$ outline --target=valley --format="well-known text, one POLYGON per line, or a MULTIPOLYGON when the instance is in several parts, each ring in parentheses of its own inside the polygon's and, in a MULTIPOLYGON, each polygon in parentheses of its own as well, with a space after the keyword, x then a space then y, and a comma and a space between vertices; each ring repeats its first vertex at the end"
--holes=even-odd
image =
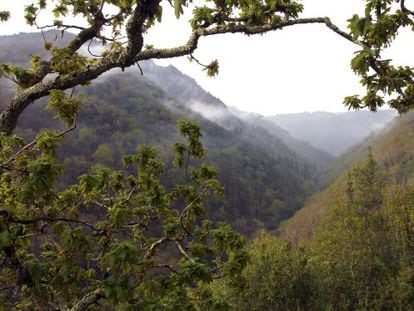
MULTIPOLYGON (((62 147, 61 160, 67 171, 61 181, 62 186, 76 182, 76 178, 98 165, 120 168, 122 155, 133 153, 138 144, 154 145, 168 163, 172 163, 172 155, 168 153, 170 142, 180 139, 175 132, 175 123, 181 117, 196 120, 203 129, 203 142, 207 150, 207 159, 209 163, 218 167, 220 171, 219 178, 224 188, 224 198, 211 204, 209 213, 214 220, 228 220, 242 233, 253 234, 261 227, 275 231, 281 222, 290 217, 303 206, 310 195, 321 188, 321 176, 335 161, 335 156, 317 147, 318 134, 297 138, 281 127, 276 119, 229 109, 224 103, 201 88, 196 82, 173 67, 162 67, 150 62, 141 63, 143 75, 136 68, 123 73, 115 71, 102 76, 92 86, 76 90, 81 102, 82 111, 77 123, 77 130, 67 139, 62 147)), ((34 134, 44 128, 57 128, 61 126, 45 108, 45 102, 32 104, 20 120, 18 133, 29 140, 34 138, 34 134)), ((374 115, 367 121, 364 129, 356 128, 360 136, 347 138, 355 143, 380 125, 384 126, 394 114, 385 112, 374 115)), ((30 45, 25 34, 20 34, 15 40, 1 39, 4 55, 8 55, 7 50, 13 48, 18 40, 23 40, 27 50, 26 55, 38 53, 34 44, 30 45)), ((354 120, 348 126, 359 126, 361 118, 365 118, 365 112, 336 115, 338 119, 354 120)), ((172 183, 174 171, 169 165, 166 183, 172 183)), ((336 123, 334 114, 326 114, 326 122, 336 123)), ((10 85, 3 85, 1 92, 7 94, 10 85)), ((313 126, 304 118, 302 127, 313 126)), ((337 137, 330 137, 330 141, 343 141, 337 137)), ((7 62, 7 56, 3 56, 0 61, 7 62)), ((285 115, 287 121, 295 116, 285 115)), ((36 41, 32 35, 29 40, 36 41)), ((23 56, 21 60, 9 59, 24 62, 23 56)))

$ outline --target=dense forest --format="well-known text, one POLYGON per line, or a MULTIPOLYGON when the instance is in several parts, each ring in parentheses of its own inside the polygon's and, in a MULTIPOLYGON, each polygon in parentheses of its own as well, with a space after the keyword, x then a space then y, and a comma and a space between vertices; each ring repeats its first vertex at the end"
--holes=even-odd
MULTIPOLYGON (((229 220, 241 232, 252 234, 261 226, 273 231, 282 220, 286 219, 302 206, 309 194, 317 189, 319 175, 334 161, 334 157, 323 151, 297 140, 282 129, 271 123, 265 124, 246 122, 236 116, 219 100, 205 91, 192 79, 172 67, 161 67, 151 63, 142 63, 143 77, 137 69, 126 73, 112 72, 102 77, 91 86, 77 91, 82 104, 76 132, 67 139, 61 148, 61 161, 67 169, 60 182, 65 185, 75 182, 77 177, 98 164, 119 168, 122 155, 132 153, 139 144, 155 145, 166 162, 171 164, 173 156, 169 151, 171 143, 179 138, 175 130, 175 123, 182 116, 198 121, 203 130, 203 142, 207 150, 207 161, 220 169, 219 178, 224 187, 224 198, 210 204, 210 213, 215 220, 229 220), (209 110, 215 113, 206 116, 202 110, 209 110), (195 110, 194 103, 199 104, 195 110)), ((41 128, 55 128, 60 126, 51 113, 44 109, 45 103, 38 103, 23 113, 17 132, 30 141, 41 128)), ((4 55, 1 61, 10 62, 7 58, 18 40, 23 40, 27 55, 37 53, 34 35, 19 34, 12 41, 9 36, 1 38, 4 55)), ((174 171, 171 165, 167 168, 166 183, 174 184, 174 171)), ((2 85, 3 93, 10 91, 10 85, 2 85)), ((57 33, 45 33, 51 38, 57 33)), ((24 53, 19 62, 25 62, 24 53)), ((42 39, 38 33, 37 41, 42 39)))
MULTIPOLYGON (((160 1, 90 0, 48 2, 40 0, 24 8, 24 20, 40 32, 0 37, 0 310, 379 310, 414 310, 414 115, 412 111, 414 96, 414 71, 411 67, 397 66, 389 59, 381 59, 382 52, 393 43, 400 28, 414 25, 414 13, 401 1, 366 0, 365 16, 354 15, 348 22, 348 32, 341 30, 327 17, 300 18, 304 5, 294 1, 214 1, 205 6, 192 5, 186 0, 170 2, 178 19, 192 7, 191 34, 188 43, 174 48, 160 48, 144 44, 148 31, 166 14, 160 1), (193 55, 200 38, 226 33, 261 34, 298 24, 319 24, 358 47, 350 66, 366 90, 366 94, 345 97, 344 104, 351 109, 367 108, 371 111, 336 114, 320 112, 266 117, 229 108, 218 98, 202 89, 195 80, 171 66, 161 67, 153 59, 187 56, 209 76, 217 75, 220 67, 217 59, 206 65, 193 55), (55 14, 52 25, 39 26, 39 15, 45 11, 55 14), (84 24, 66 24, 66 16, 81 18, 84 24), (387 103, 392 110, 380 110, 387 103)), ((10 12, 0 10, 0 23, 11 18, 10 12)))

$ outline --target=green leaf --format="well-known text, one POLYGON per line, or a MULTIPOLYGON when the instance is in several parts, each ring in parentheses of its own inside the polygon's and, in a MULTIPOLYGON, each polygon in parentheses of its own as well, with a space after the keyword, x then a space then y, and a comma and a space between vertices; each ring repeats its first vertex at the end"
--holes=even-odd
POLYGON ((219 65, 218 60, 213 60, 210 64, 206 66, 203 70, 206 71, 208 77, 213 77, 217 75, 218 75, 219 69, 219 65))
POLYGON ((182 13, 183 15, 183 10, 182 6, 184 5, 183 0, 174 0, 174 10, 176 18, 179 18, 182 13))
POLYGON ((67 96, 65 92, 60 90, 51 90, 49 97, 49 101, 46 107, 49 110, 56 112, 56 118, 64 122, 68 127, 73 126, 76 122, 78 115, 80 111, 80 103, 77 99, 67 96))

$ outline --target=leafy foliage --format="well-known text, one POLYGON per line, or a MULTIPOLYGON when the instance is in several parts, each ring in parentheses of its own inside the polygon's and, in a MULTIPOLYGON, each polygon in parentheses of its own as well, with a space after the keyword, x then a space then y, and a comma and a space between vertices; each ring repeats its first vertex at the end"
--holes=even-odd
MULTIPOLYGON (((0 180, 1 216, 0 235, 0 260, 2 267, 0 278, 2 285, 0 300, 2 308, 16 308, 26 310, 50 309, 59 306, 63 308, 84 309, 95 304, 112 308, 137 308, 158 309, 167 306, 188 309, 199 294, 198 287, 211 281, 213 277, 238 274, 244 266, 244 239, 225 224, 217 226, 205 218, 203 201, 207 197, 221 193, 221 187, 216 178, 218 171, 203 164, 188 171, 186 183, 177 183, 170 191, 165 188, 160 179, 164 171, 164 165, 153 148, 141 146, 135 154, 124 157, 125 166, 134 168, 135 173, 101 167, 91 173, 80 176, 78 183, 59 191, 55 186, 57 177, 61 172, 56 152, 61 140, 54 133, 42 132, 36 139, 36 148, 40 153, 34 152, 29 148, 18 154, 13 154, 22 141, 17 137, 3 137, 1 141, 3 148, 0 154, 1 159, 12 159, 3 162, 0 180)), ((202 158, 201 130, 194 122, 179 120, 178 127, 187 140, 189 157, 202 158)))
POLYGON ((350 108, 354 109, 358 109, 366 107, 373 111, 375 111, 386 103, 384 97, 389 96, 388 104, 400 113, 404 113, 412 108, 413 94, 413 82, 414 72, 412 68, 408 66, 398 66, 393 64, 392 60, 386 59, 382 59, 381 54, 386 48, 390 47, 396 38, 399 31, 405 28, 413 27, 414 23, 413 19, 414 13, 407 9, 404 1, 400 1, 400 8, 396 7, 392 1, 376 0, 366 1, 365 16, 360 16, 355 14, 349 21, 348 27, 353 38, 362 48, 351 61, 351 67, 361 78, 361 84, 365 86, 367 90, 366 95, 362 97, 358 96, 350 96, 345 98, 344 104, 350 108))
POLYGON ((351 171, 347 188, 335 197, 332 204, 317 227, 314 237, 306 244, 294 244, 277 238, 264 235, 258 236, 249 247, 249 260, 245 269, 235 283, 232 279, 222 279, 210 285, 216 298, 228 302, 230 308, 237 310, 373 310, 412 310, 414 288, 412 268, 413 262, 414 223, 412 203, 413 186, 395 185, 387 179, 384 173, 370 153, 365 162, 351 171))

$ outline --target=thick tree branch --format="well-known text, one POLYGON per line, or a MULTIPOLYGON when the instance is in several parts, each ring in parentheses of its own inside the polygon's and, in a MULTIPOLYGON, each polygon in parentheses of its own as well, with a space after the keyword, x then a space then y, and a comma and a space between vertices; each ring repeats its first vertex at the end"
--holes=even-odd
POLYGON ((142 0, 144 1, 139 1, 134 10, 134 13, 128 21, 126 27, 126 31, 128 38, 128 44, 126 52, 124 56, 124 67, 130 66, 135 63, 134 58, 136 54, 140 52, 143 46, 144 40, 143 36, 144 30, 144 24, 147 19, 153 17, 156 13, 157 7, 159 6, 160 0, 142 0))
MULTIPOLYGON (((400 5, 402 12, 404 12, 414 16, 414 11, 408 9, 405 5, 405 0, 399 0, 400 1, 400 5)), ((398 2, 398 0, 396 1, 398 2)))
POLYGON ((85 44, 85 43, 94 38, 98 35, 105 22, 105 19, 102 13, 100 12, 95 18, 93 23, 90 28, 86 28, 80 31, 78 35, 68 44, 68 48, 71 52, 75 52, 85 44))
MULTIPOLYGON (((200 37, 204 37, 221 34, 230 33, 243 33, 248 35, 261 34, 272 31, 295 25, 306 24, 324 24, 333 31, 342 37, 355 44, 362 45, 332 23, 328 17, 297 19, 259 26, 237 25, 230 24, 217 26, 209 29, 198 29, 194 31, 186 44, 179 47, 167 49, 152 49, 141 51, 142 45, 138 33, 138 38, 135 37, 136 32, 131 27, 142 22, 142 17, 140 15, 128 23, 130 29, 128 33, 129 41, 132 38, 126 51, 113 51, 103 58, 97 63, 86 67, 76 72, 59 76, 52 80, 38 83, 26 89, 19 91, 13 98, 11 102, 7 107, 0 115, 0 130, 7 134, 11 134, 17 124, 18 119, 21 113, 34 101, 48 95, 52 89, 65 90, 90 81, 113 68, 130 66, 141 60, 169 58, 191 55, 197 47, 200 37)), ((80 39, 76 39, 70 45, 74 49, 89 36, 89 32, 80 39)), ((151 4, 151 8, 158 0, 149 0, 142 2, 151 4)), ((146 14, 156 14, 152 10, 146 8, 146 14)))
POLYGON ((193 32, 186 44, 179 47, 167 49, 151 49, 143 51, 136 56, 135 61, 147 60, 156 58, 158 59, 178 57, 192 54, 195 50, 197 48, 200 37, 206 37, 220 34, 235 33, 241 33, 249 35, 257 34, 261 34, 291 26, 305 24, 325 24, 326 26, 337 34, 354 44, 361 45, 361 43, 353 39, 352 36, 341 30, 337 26, 332 23, 328 17, 320 17, 318 18, 307 18, 284 21, 272 24, 268 24, 260 26, 249 26, 241 24, 237 25, 225 24, 227 25, 221 25, 208 29, 198 29, 193 32))
MULTIPOLYGON (((101 10, 94 17, 90 27, 86 28, 73 25, 59 25, 59 27, 79 29, 80 31, 73 40, 69 42, 67 48, 70 52, 74 53, 78 50, 87 42, 98 36, 106 20, 101 10)), ((30 82, 29 86, 33 86, 43 81, 44 78, 50 73, 52 73, 52 69, 49 61, 43 61, 41 65, 37 71, 33 73, 33 77, 30 82)), ((41 30, 43 36, 43 29, 52 27, 54 26, 49 25, 44 26, 37 26, 37 28, 41 30)), ((63 37, 63 31, 62 34, 63 37)))

